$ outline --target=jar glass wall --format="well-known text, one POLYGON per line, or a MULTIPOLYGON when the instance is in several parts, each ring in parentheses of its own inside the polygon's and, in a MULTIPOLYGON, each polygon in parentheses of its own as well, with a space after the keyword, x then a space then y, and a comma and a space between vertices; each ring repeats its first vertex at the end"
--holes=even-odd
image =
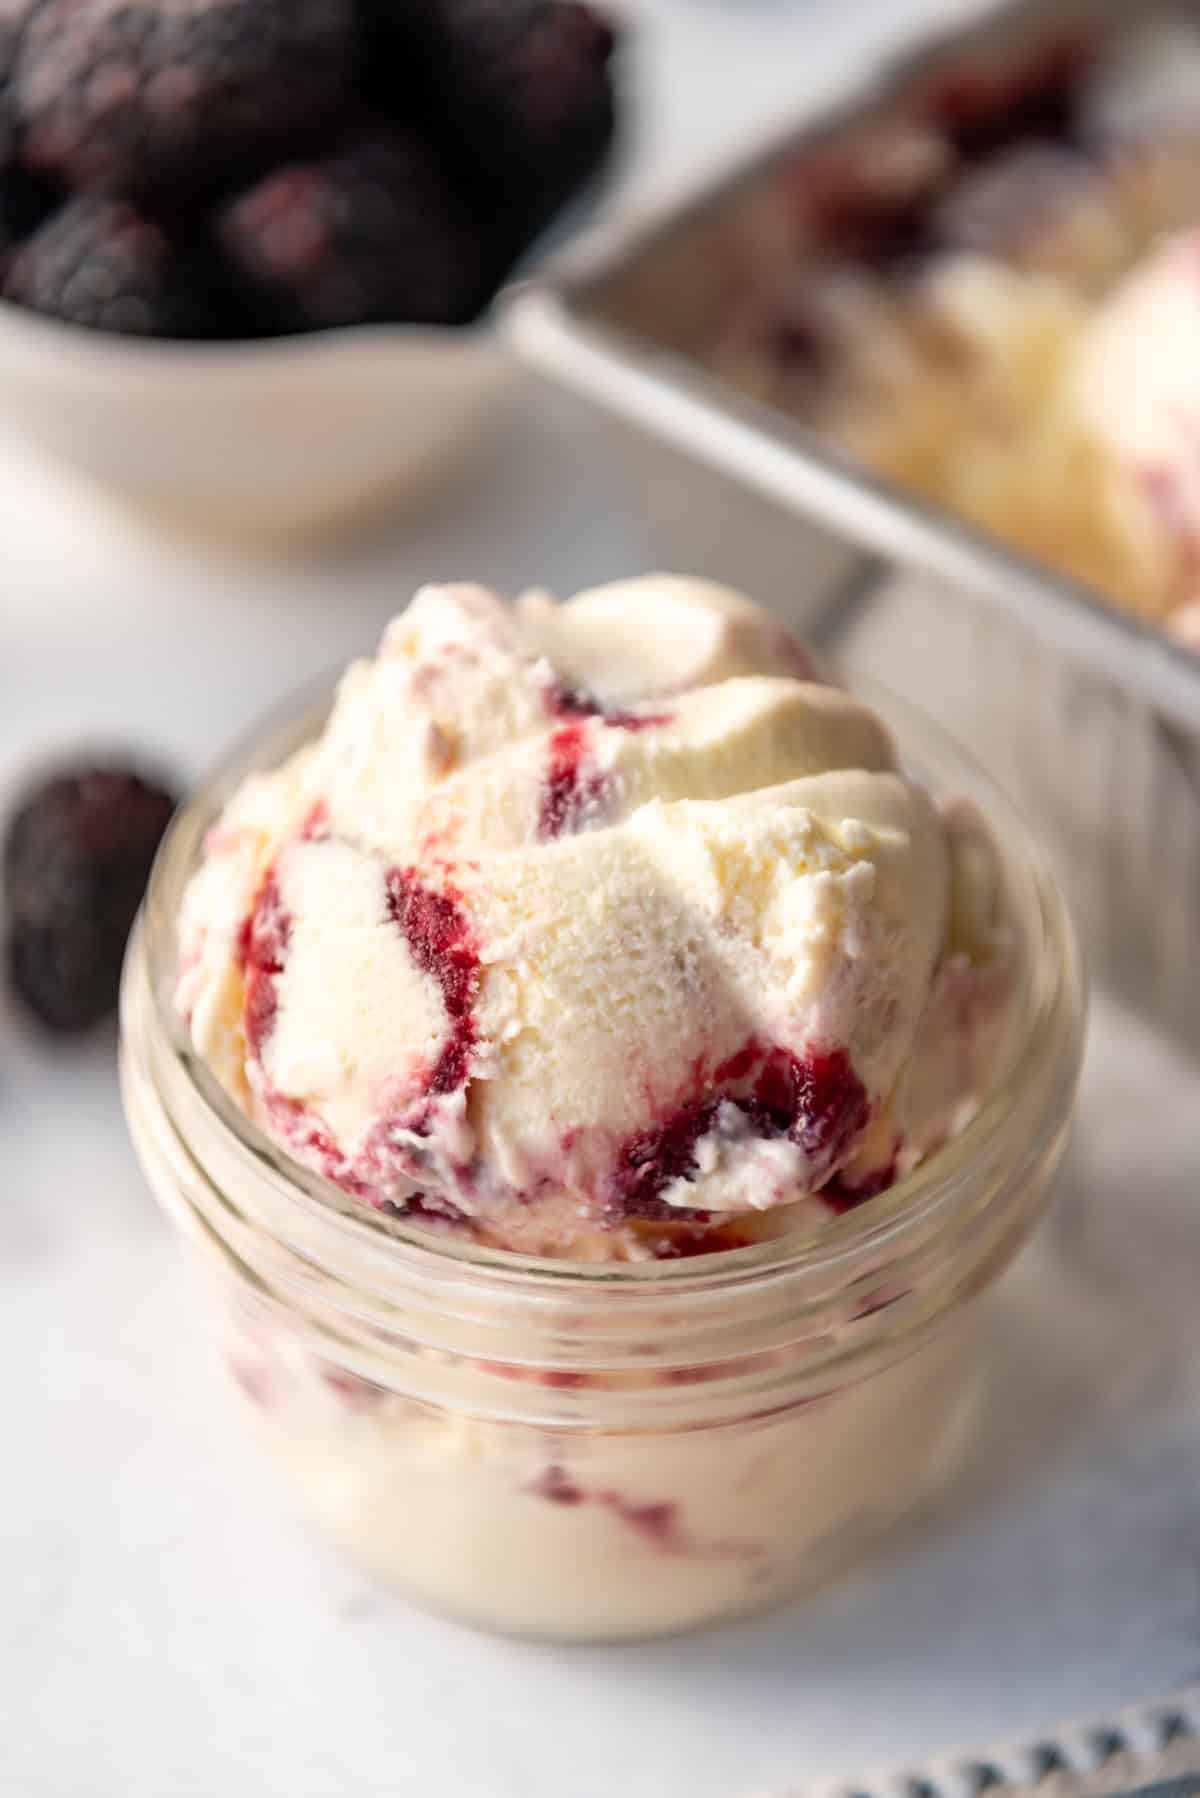
POLYGON ((300 1168, 261 1136, 193 1055, 174 1010, 175 914, 205 832, 230 790, 251 768, 271 766, 320 726, 321 705, 296 709, 245 746, 178 820, 164 846, 125 968, 121 1072, 131 1131, 152 1187, 205 1266, 223 1360, 256 1425, 312 1519, 364 1567, 430 1604, 491 1628, 568 1639, 630 1638, 689 1628, 776 1603, 850 1565, 883 1530, 940 1486, 964 1454, 982 1373, 977 1306, 1039 1218, 1065 1138, 1081 1057, 1083 997, 1076 951, 1060 896, 1039 852, 999 794, 938 733, 887 697, 868 695, 895 730, 908 768, 936 792, 974 794, 1000 844, 1027 968, 1018 1025, 994 1091, 960 1135, 905 1181, 806 1240, 775 1240, 673 1263, 575 1265, 486 1250, 373 1212, 300 1168))

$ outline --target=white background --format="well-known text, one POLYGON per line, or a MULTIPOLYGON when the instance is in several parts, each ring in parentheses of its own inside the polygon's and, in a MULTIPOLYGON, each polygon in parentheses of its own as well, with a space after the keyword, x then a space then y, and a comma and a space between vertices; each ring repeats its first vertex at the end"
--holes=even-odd
MULTIPOLYGON (((490 1640, 406 1610, 312 1545, 220 1400, 180 1251, 146 1195, 119 1119, 111 1040, 54 1048, 0 1017, 0 1416, 0 1793, 136 1798, 324 1798, 409 1793, 534 1798, 723 1798, 1041 1726, 1157 1691, 1200 1672, 1200 1354, 1195 1323, 1200 1257, 1195 1150, 1200 1080, 1139 1024, 1100 1002, 1079 1133, 1056 1216, 1006 1297, 997 1349, 991 1456, 894 1555, 853 1583, 774 1619, 664 1646, 571 1651, 490 1640)), ((0 468, 0 788, 46 753, 79 741, 141 744, 189 777, 283 690, 368 643, 421 578, 480 574, 508 590, 532 579, 564 589, 638 566, 647 553, 610 484, 602 450, 529 397, 518 399, 507 438, 468 491, 303 565, 269 564, 153 538, 9 453, 0 468)), ((633 81, 643 106, 626 191, 676 182, 838 75, 930 7, 896 0, 647 0, 633 81)))

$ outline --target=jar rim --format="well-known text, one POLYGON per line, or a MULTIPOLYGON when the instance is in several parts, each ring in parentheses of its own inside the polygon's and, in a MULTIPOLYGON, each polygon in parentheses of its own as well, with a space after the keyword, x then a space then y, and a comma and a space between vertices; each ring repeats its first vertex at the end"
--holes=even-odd
POLYGON ((518 1254, 411 1225, 358 1202, 277 1146, 239 1106, 193 1048, 175 1003, 177 911, 183 885, 196 865, 205 833, 235 788, 249 773, 269 769, 313 737, 328 711, 339 670, 306 684, 239 737, 175 818, 160 847, 126 963, 126 990, 136 962, 144 963, 158 1052, 167 1054, 226 1148, 248 1167, 284 1183, 312 1227, 328 1227, 332 1238, 389 1258, 410 1278, 422 1270, 562 1293, 603 1289, 697 1291, 805 1272, 823 1278, 898 1250, 953 1206, 976 1166, 996 1158, 1018 1120, 1041 1140, 1059 1126, 1070 1105, 1082 1060, 1086 994, 1080 954, 1066 905, 1046 853, 1011 801, 965 750, 920 711, 855 671, 835 671, 876 709, 895 732, 905 767, 939 766, 951 775, 943 790, 986 801, 982 809, 1005 854, 1006 873, 1019 875, 1027 891, 1020 915, 1032 980, 1025 1016, 1002 1077, 961 1131, 905 1178, 811 1234, 783 1235, 750 1245, 677 1259, 596 1263, 518 1254), (1049 1084, 1034 1120, 1029 1117, 1029 1089, 1049 1084))

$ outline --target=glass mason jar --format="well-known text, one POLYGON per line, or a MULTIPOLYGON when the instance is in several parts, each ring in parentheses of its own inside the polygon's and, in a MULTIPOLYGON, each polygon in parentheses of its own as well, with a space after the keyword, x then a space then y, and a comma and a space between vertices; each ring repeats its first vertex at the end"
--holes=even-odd
POLYGON ((632 1638, 687 1629, 776 1603, 850 1565, 888 1525, 936 1490, 964 1455, 984 1367, 978 1303, 1039 1219, 1064 1144, 1081 1060, 1083 993, 1077 953, 1060 894, 1035 843, 992 785, 931 726, 873 690, 869 697, 894 728, 908 769, 936 792, 974 795, 998 838, 1027 965, 1012 1048, 987 1100, 960 1135, 910 1177, 807 1241, 782 1238, 719 1254, 649 1264, 577 1265, 485 1250, 375 1213, 299 1167, 257 1131, 194 1055, 173 1006, 176 913, 208 824, 247 771, 271 766, 319 729, 329 698, 294 710, 248 742, 176 821, 162 849, 127 960, 122 1003, 122 1083, 131 1132, 152 1188, 207 1268, 221 1352, 235 1388, 310 1517, 363 1567, 440 1610, 501 1631, 564 1639, 632 1638))

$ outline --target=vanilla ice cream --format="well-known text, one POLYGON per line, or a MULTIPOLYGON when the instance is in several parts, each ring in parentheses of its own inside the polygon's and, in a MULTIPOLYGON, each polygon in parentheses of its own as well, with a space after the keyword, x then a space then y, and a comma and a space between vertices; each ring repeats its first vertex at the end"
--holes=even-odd
POLYGON ((748 599, 703 582, 654 575, 556 601, 538 592, 510 604, 476 586, 426 587, 341 683, 324 727, 282 765, 245 777, 221 812, 201 793, 168 838, 130 954, 123 992, 122 1076, 131 1131, 156 1193, 211 1274, 222 1357, 297 1501, 353 1562, 430 1604, 491 1628, 575 1640, 658 1635, 773 1605, 854 1563, 888 1525, 945 1483, 968 1441, 986 1366, 978 1296, 994 1283, 1041 1212, 1064 1138, 1080 1053, 1080 996, 1062 903, 1001 800, 988 820, 954 792, 965 769, 937 736, 899 714, 907 751, 937 784, 937 800, 915 779, 874 711, 820 676, 801 646, 748 599), (342 1189, 317 1191, 236 1127, 195 1067, 197 1055, 277 1147, 342 1189))
POLYGON ((1081 419, 1108 456, 1115 504, 1122 506, 1127 533, 1143 543, 1160 542, 1159 562, 1182 604, 1200 595, 1200 350, 1200 230, 1191 230, 1165 241, 1119 285, 1088 327, 1073 373, 1073 398, 1081 419))
POLYGON ((815 1228, 919 1163, 987 1091, 1018 972, 988 834, 964 807, 942 812, 899 767, 887 730, 855 696, 819 680, 802 646, 746 598, 704 582, 656 575, 582 593, 562 604, 535 592, 511 605, 478 586, 425 587, 387 630, 376 658, 349 668, 322 736, 279 769, 247 780, 212 831, 181 910, 178 999, 197 1051, 278 1144, 365 1203, 529 1253, 617 1259, 693 1252, 795 1227, 815 1228))
POLYGON ((721 379, 794 418, 877 475, 959 516, 1035 560, 1084 583, 1194 649, 1198 640, 1200 468, 1195 419, 1200 363, 1193 346, 1199 306, 1200 32, 1178 9, 1125 7, 1080 33, 1053 20, 988 51, 951 51, 885 100, 781 157, 712 209, 704 233, 707 312, 646 302, 632 278, 626 284, 635 329, 707 363, 721 379))

